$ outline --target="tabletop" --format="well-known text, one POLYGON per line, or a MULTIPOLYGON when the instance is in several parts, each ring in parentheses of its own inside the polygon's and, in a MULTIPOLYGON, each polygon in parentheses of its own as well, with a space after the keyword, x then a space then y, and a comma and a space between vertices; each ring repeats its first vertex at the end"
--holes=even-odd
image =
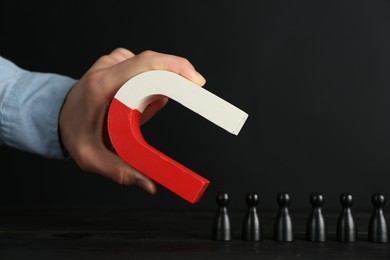
POLYGON ((328 228, 328 238, 326 242, 310 242, 305 240, 305 227, 307 212, 298 210, 291 212, 294 228, 294 242, 278 242, 273 239, 273 227, 275 216, 275 211, 271 210, 258 211, 263 235, 261 241, 249 242, 241 239, 241 229, 244 212, 240 210, 232 210, 229 214, 231 218, 232 240, 228 241, 216 241, 212 239, 212 225, 216 211, 211 209, 85 209, 45 208, 47 209, 9 208, 0 210, 0 259, 145 259, 238 259, 296 259, 390 259, 390 243, 375 243, 367 241, 367 228, 370 212, 364 211, 356 211, 354 215, 358 228, 358 241, 351 243, 337 242, 336 237, 336 227, 338 212, 326 212, 325 217, 328 228))

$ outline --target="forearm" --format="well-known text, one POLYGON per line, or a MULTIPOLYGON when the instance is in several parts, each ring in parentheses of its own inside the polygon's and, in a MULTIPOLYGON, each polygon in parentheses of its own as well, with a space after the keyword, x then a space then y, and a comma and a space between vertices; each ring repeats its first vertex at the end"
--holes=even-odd
POLYGON ((51 73, 40 73, 23 70, 6 60, 0 58, 0 142, 8 146, 25 151, 51 158, 66 158, 67 156, 62 148, 59 135, 59 126, 58 122, 60 110, 66 96, 71 87, 75 84, 76 80, 65 76, 51 73))

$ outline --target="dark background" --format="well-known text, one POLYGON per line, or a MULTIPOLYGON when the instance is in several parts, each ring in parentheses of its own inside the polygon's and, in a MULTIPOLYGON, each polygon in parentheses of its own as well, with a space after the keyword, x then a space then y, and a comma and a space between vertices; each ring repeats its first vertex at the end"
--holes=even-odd
POLYGON ((289 192, 292 199, 291 208, 309 208, 309 193, 320 192, 325 196, 325 208, 339 208, 338 196, 342 192, 353 192, 356 208, 371 208, 370 196, 374 192, 381 192, 390 197, 390 102, 390 2, 369 0, 287 1, 272 0, 250 1, 178 1, 25 1, 0 1, 0 54, 27 70, 58 73, 79 79, 97 58, 121 46, 138 53, 147 49, 186 57, 207 80, 205 88, 240 108, 250 115, 239 136, 232 135, 173 101, 142 129, 145 138, 154 146, 184 165, 210 180, 210 185, 201 201, 193 206, 161 186, 156 196, 150 196, 137 187, 124 187, 100 176, 81 171, 73 161, 52 160, 1 146, 0 206, 59 207, 195 208, 202 207, 215 209, 215 192, 222 190, 230 193, 230 207, 245 208, 245 194, 252 191, 260 194, 260 208, 277 208, 276 195, 280 190, 289 192))

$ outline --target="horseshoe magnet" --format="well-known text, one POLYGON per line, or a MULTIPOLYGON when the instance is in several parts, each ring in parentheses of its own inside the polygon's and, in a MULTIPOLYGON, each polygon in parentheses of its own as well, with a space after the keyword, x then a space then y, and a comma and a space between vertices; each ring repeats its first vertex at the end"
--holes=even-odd
POLYGON ((142 73, 128 80, 118 91, 111 102, 108 114, 108 130, 110 139, 115 150, 124 161, 155 181, 193 204, 199 201, 210 182, 206 179, 159 151, 147 143, 143 137, 140 128, 140 118, 145 108, 152 102, 164 96, 172 99, 231 133, 237 135, 246 121, 248 114, 191 81, 175 73, 163 70, 151 70, 142 73))

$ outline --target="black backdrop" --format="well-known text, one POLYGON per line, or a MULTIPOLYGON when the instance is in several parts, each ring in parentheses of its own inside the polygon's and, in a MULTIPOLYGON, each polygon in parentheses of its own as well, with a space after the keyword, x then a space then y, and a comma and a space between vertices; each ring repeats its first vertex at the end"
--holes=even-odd
POLYGON ((187 57, 207 80, 205 88, 247 112, 249 118, 238 136, 232 135, 174 102, 170 102, 155 118, 143 127, 142 131, 149 143, 211 181, 210 185, 201 201, 193 206, 162 187, 155 196, 150 196, 137 187, 124 187, 97 175, 82 172, 73 162, 50 160, 1 146, 0 206, 101 207, 193 208, 204 207, 215 208, 214 194, 221 189, 230 193, 230 207, 245 207, 245 193, 252 191, 260 194, 260 207, 276 207, 276 194, 280 191, 290 192, 292 199, 291 207, 308 208, 310 192, 322 192, 325 197, 325 207, 339 208, 338 196, 342 192, 352 192, 355 197, 355 207, 370 208, 370 197, 373 192, 382 192, 389 197, 390 151, 390 2, 370 0, 286 1, 273 0, 249 1, 210 1, 206 0, 186 1, 4 1, 0 3, 0 54, 26 69, 64 74, 78 79, 97 58, 117 47, 125 47, 137 53, 147 49, 187 57))

